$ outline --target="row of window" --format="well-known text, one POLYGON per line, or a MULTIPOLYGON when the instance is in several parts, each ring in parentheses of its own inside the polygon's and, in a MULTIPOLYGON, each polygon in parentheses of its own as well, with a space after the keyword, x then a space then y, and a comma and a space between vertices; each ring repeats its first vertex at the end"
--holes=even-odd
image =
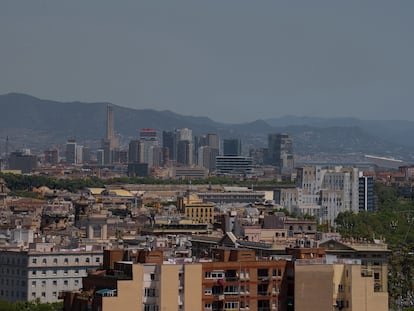
MULTIPOLYGON (((37 287, 39 284, 41 287, 45 287, 46 285, 46 281, 44 280, 39 282, 37 281, 32 281, 31 284, 32 287, 37 287)), ((63 280, 62 283, 64 286, 68 286, 69 285, 69 281, 67 280, 63 280)), ((74 286, 79 286, 80 282, 79 280, 75 279, 74 282, 74 286)), ((53 286, 58 286, 58 280, 53 280, 52 283, 53 286)))
MULTIPOLYGON (((39 275, 44 276, 48 276, 46 275, 51 274, 55 276, 58 274, 58 270, 44 270, 40 271, 32 270, 31 273, 32 276, 37 276, 39 275), (47 271, 51 272, 52 273, 47 273, 47 271)), ((76 270, 72 270, 70 271, 76 275, 80 274, 79 273, 79 271, 77 268, 76 270)), ((68 275, 69 271, 70 270, 63 270, 63 275, 68 275)))
MULTIPOLYGON (((75 258, 74 259, 74 263, 78 264, 80 263, 80 259, 77 257, 75 258)), ((90 257, 86 257, 85 259, 85 263, 89 263, 91 262, 91 258, 90 257)), ((33 264, 37 264, 38 260, 38 258, 32 258, 32 262, 33 264)), ((95 257, 95 261, 96 263, 100 263, 101 260, 100 257, 95 257)), ((63 264, 68 264, 69 262, 69 258, 64 258, 63 262, 65 263, 63 264)), ((47 258, 43 258, 41 262, 43 264, 47 264, 47 258)), ((58 258, 53 258, 53 264, 58 264, 58 258)))

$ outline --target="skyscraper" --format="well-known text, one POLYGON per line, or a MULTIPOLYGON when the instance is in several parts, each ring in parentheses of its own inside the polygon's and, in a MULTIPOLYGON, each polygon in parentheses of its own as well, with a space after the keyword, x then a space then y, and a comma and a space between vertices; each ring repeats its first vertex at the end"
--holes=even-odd
MULTIPOLYGON (((113 144, 114 136, 114 122, 113 107, 109 105, 107 107, 107 115, 106 134, 106 139, 112 142, 113 144)), ((111 147, 115 147, 112 145, 111 143, 111 147)))
POLYGON ((66 144, 66 150, 65 154, 66 158, 66 163, 69 164, 76 164, 77 156, 77 145, 75 140, 73 139, 69 139, 66 144))
POLYGON ((104 163, 105 165, 112 164, 113 160, 113 150, 118 149, 118 145, 114 132, 114 116, 113 107, 109 105, 107 107, 106 137, 102 140, 101 147, 104 151, 104 163))
POLYGON ((223 144, 223 155, 226 156, 240 156, 241 154, 241 143, 239 139, 224 139, 223 144))
POLYGON ((164 157, 164 165, 168 165, 169 160, 175 160, 176 158, 176 150, 175 137, 174 132, 168 131, 163 131, 162 138, 163 149, 164 157))
POLYGON ((293 146, 293 142, 291 137, 287 134, 268 134, 268 159, 267 164, 273 165, 279 168, 279 173, 291 173, 294 167, 293 146))

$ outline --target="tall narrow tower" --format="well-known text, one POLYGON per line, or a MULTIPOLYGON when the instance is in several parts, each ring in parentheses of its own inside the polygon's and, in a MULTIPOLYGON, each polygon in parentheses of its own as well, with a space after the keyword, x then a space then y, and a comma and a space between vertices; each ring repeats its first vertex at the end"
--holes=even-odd
POLYGON ((112 164, 113 160, 113 154, 114 150, 118 147, 117 141, 114 132, 114 116, 113 107, 109 105, 107 107, 106 134, 106 136, 102 141, 101 149, 102 148, 103 149, 104 157, 104 161, 103 161, 105 165, 110 164, 112 164))
POLYGON ((113 144, 114 136, 114 122, 113 107, 109 105, 107 107, 107 118, 106 135, 106 139, 110 141, 111 142, 111 147, 115 147, 112 144, 113 144))

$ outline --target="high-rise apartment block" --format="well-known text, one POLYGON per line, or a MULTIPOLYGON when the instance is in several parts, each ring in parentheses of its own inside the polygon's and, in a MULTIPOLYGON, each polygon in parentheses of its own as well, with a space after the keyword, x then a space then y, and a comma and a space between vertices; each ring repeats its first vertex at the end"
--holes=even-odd
POLYGON ((361 171, 359 178, 359 210, 362 211, 369 211, 371 212, 375 210, 375 199, 374 184, 374 180, 372 176, 364 176, 362 172, 361 171))
POLYGON ((297 173, 296 188, 282 189, 279 203, 289 210, 294 211, 302 215, 307 214, 317 216, 322 223, 329 223, 333 225, 335 219, 340 212, 351 211, 355 213, 359 212, 359 170, 356 168, 337 167, 333 168, 323 168, 319 166, 297 167, 297 173))

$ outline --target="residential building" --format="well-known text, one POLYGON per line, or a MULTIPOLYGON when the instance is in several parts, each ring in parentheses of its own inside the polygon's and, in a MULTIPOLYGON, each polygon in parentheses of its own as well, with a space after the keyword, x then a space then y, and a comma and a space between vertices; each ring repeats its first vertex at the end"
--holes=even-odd
POLYGON ((14 249, 4 249, 0 250, 0 269, 1 273, 0 284, 0 299, 12 302, 19 301, 30 301, 38 298, 42 302, 57 302, 59 292, 66 290, 77 290, 82 287, 82 278, 86 276, 88 271, 98 269, 102 264, 103 254, 101 249, 89 247, 68 250, 62 249, 56 249, 52 243, 39 243, 32 244, 28 250, 14 249))
POLYGON ((324 311, 341 310, 362 311, 367 310, 388 311, 388 293, 385 291, 378 291, 374 290, 374 276, 366 273, 358 260, 346 260, 329 263, 324 260, 306 260, 295 260, 295 311, 324 311))

